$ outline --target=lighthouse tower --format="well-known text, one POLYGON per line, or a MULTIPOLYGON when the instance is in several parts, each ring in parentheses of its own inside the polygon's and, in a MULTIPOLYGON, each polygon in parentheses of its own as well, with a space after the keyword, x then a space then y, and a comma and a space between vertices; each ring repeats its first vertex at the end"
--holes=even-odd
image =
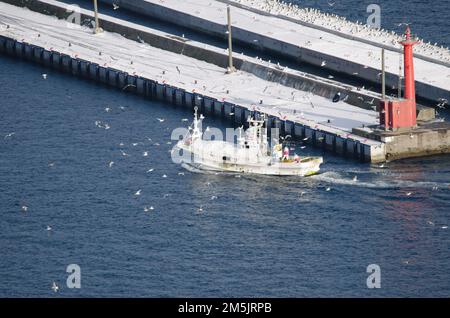
POLYGON ((380 106, 380 124, 387 129, 394 130, 411 128, 417 126, 417 121, 415 89, 414 67, 413 54, 413 46, 418 42, 411 39, 411 31, 408 25, 405 34, 405 40, 399 43, 404 46, 404 79, 405 83, 404 98, 400 99, 386 99, 381 101, 380 106))

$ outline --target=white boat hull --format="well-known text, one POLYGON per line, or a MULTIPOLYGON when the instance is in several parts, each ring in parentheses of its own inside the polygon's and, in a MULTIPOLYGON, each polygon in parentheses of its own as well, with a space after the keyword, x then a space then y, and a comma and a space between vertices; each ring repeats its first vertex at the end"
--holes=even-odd
POLYGON ((186 152, 183 157, 186 158, 181 163, 198 170, 238 173, 260 174, 267 175, 290 176, 310 176, 318 173, 323 162, 322 157, 304 157, 297 161, 293 161, 285 162, 281 161, 277 162, 273 162, 270 160, 264 160, 271 157, 263 158, 263 160, 252 162, 245 161, 245 163, 237 162, 233 162, 229 160, 222 160, 223 156, 219 155, 212 157, 199 153, 195 148, 190 145, 186 145, 181 141, 176 146, 174 150, 186 152))

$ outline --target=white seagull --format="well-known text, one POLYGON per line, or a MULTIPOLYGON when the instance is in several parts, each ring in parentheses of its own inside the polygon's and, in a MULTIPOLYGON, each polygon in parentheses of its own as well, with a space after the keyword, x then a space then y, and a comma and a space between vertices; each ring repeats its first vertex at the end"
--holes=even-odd
POLYGON ((10 133, 6 135, 5 135, 4 139, 6 139, 11 137, 16 134, 14 133, 16 132, 12 132, 10 133))
POLYGON ((57 284, 55 283, 57 282, 53 282, 51 289, 52 287, 52 289, 55 293, 59 291, 59 288, 57 284))

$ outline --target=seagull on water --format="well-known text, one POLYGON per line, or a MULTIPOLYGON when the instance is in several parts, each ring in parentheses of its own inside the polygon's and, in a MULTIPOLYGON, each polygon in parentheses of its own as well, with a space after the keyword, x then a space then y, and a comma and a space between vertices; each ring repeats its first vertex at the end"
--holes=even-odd
POLYGON ((123 156, 128 156, 130 155, 125 152, 126 151, 121 150, 120 150, 123 156))
POLYGON ((167 178, 167 175, 165 174, 161 177, 163 178, 167 178))
POLYGON ((111 168, 113 166, 114 162, 115 161, 110 161, 109 164, 109 168, 111 168))
POLYGON ((154 207, 153 206, 147 207, 148 206, 144 207, 144 211, 147 212, 154 210, 154 207))
POLYGON ((47 231, 51 231, 52 229, 53 228, 49 225, 47 225, 46 229, 47 231))
POLYGON ((28 207, 25 205, 24 204, 21 208, 23 212, 27 212, 28 211, 28 207))
POLYGON ((16 134, 14 133, 16 132, 12 132, 10 133, 6 135, 5 135, 4 139, 6 139, 11 137, 16 134))
POLYGON ((326 189, 327 192, 331 191, 331 189, 332 188, 328 187, 326 189))
POLYGON ((42 74, 42 76, 44 80, 47 79, 47 74, 43 73, 45 74, 42 74))
POLYGON ((140 188, 139 190, 135 192, 135 196, 139 196, 140 195, 142 190, 140 188))
POLYGON ((410 196, 414 193, 411 192, 409 192, 405 194, 407 195, 405 196, 410 196))
POLYGON ((352 180, 355 182, 358 181, 358 177, 355 175, 352 180))
POLYGON ((155 170, 152 168, 148 170, 147 169, 147 173, 153 172, 155 170))
POLYGON ((53 282, 51 289, 55 292, 55 293, 59 291, 59 286, 55 283, 57 282, 53 282))
POLYGON ((113 4, 113 10, 115 10, 119 9, 119 6, 117 4, 113 3, 112 6, 113 4))
POLYGON ((161 118, 155 118, 161 123, 162 123, 166 120, 165 119, 161 118))

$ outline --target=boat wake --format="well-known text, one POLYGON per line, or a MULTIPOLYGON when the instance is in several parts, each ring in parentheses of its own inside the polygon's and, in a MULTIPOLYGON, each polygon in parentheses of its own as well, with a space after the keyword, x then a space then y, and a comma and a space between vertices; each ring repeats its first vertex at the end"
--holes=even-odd
MULTIPOLYGON (((359 174, 346 174, 335 172, 328 171, 328 172, 321 173, 310 177, 310 179, 322 182, 341 185, 356 186, 365 188, 384 189, 414 188, 420 188, 441 189, 450 187, 450 183, 438 182, 427 182, 423 181, 403 180, 396 179, 384 180, 376 180, 372 181, 358 180, 353 180, 354 176, 359 174)), ((378 177, 380 175, 374 174, 374 177, 378 177)))

